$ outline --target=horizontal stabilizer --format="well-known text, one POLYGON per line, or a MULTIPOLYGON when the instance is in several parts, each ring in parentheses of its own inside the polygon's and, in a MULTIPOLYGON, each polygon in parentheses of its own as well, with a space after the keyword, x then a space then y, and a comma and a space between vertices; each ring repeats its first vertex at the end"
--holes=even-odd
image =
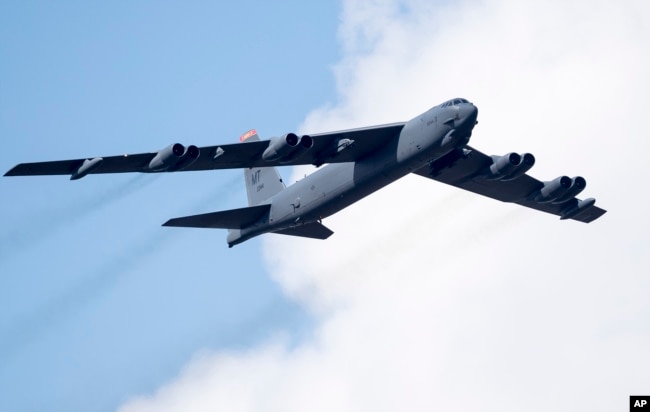
POLYGON ((264 216, 270 210, 271 204, 261 205, 229 210, 175 218, 168 220, 163 226, 183 227, 204 228, 239 229, 248 226, 252 224, 264 216))
POLYGON ((294 236, 318 239, 324 240, 331 236, 334 232, 329 229, 320 223, 316 222, 281 230, 272 233, 294 236))

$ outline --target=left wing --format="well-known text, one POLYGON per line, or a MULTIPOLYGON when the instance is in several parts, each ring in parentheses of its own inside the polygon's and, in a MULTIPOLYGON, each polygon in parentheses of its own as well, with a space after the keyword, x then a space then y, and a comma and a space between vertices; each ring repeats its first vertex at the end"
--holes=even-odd
POLYGON ((441 158, 414 172, 422 176, 505 202, 510 202, 559 216, 563 219, 571 219, 588 223, 602 216, 606 211, 594 205, 595 199, 591 198, 582 200, 575 197, 586 187, 586 180, 579 176, 571 178, 563 175, 549 182, 542 182, 526 174, 535 162, 535 158, 529 154, 510 153, 504 156, 489 156, 469 146, 454 150, 441 158))
POLYGON ((5 176, 49 175, 70 175, 72 180, 81 178, 88 174, 138 172, 191 171, 312 164, 318 166, 327 163, 353 162, 379 149, 391 139, 400 133, 405 123, 389 124, 299 137, 291 133, 274 139, 261 141, 245 141, 240 143, 201 147, 191 146, 186 147, 179 143, 173 144, 157 152, 105 157, 86 158, 56 161, 19 164, 7 172, 5 176))

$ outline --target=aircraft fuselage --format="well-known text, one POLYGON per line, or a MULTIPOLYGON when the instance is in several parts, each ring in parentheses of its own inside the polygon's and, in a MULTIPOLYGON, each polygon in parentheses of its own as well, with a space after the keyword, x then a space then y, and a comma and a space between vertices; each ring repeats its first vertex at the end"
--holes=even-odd
POLYGON ((337 212, 402 177, 445 155, 457 147, 465 145, 469 139, 477 117, 478 110, 472 103, 462 103, 443 107, 437 106, 407 122, 403 128, 380 149, 355 162, 330 164, 323 167, 268 199, 261 204, 271 204, 270 213, 250 226, 229 232, 227 242, 231 247, 261 234, 319 221, 337 212))

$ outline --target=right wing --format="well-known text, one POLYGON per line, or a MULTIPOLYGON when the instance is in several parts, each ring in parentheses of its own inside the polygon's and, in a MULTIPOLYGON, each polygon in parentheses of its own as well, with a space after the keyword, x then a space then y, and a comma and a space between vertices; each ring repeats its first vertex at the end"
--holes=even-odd
POLYGON ((7 172, 4 176, 57 175, 70 175, 72 179, 77 179, 89 174, 138 172, 189 171, 298 165, 306 165, 310 164, 318 166, 327 163, 353 162, 374 152, 382 147, 392 138, 400 133, 405 123, 394 123, 384 125, 317 134, 309 136, 312 140, 312 146, 299 154, 295 151, 289 150, 287 154, 278 158, 266 159, 262 157, 272 143, 278 143, 288 135, 270 140, 258 141, 247 141, 239 143, 202 147, 190 146, 186 147, 178 143, 169 146, 157 152, 114 156, 19 164, 7 172))
POLYGON ((448 184, 485 196, 505 202, 515 203, 523 206, 559 216, 563 219, 571 219, 588 223, 602 216, 606 211, 594 205, 595 201, 593 198, 582 200, 575 197, 587 184, 582 177, 569 178, 565 175, 548 182, 542 182, 524 173, 536 162, 531 154, 520 155, 513 153, 503 156, 489 156, 469 146, 454 150, 426 166, 413 172, 424 177, 448 184))

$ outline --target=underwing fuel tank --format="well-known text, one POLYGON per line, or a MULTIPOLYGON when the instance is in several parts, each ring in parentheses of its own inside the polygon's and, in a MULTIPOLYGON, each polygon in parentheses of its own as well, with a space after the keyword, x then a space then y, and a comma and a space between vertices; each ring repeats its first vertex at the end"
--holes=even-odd
POLYGON ((583 212, 592 207, 595 203, 595 199, 590 198, 583 200, 576 200, 568 207, 563 212, 561 216, 561 220, 569 219, 583 212))
POLYGON ((71 174, 70 180, 77 180, 83 177, 99 168, 103 162, 103 158, 98 157, 91 159, 86 159, 82 164, 76 171, 71 174))

